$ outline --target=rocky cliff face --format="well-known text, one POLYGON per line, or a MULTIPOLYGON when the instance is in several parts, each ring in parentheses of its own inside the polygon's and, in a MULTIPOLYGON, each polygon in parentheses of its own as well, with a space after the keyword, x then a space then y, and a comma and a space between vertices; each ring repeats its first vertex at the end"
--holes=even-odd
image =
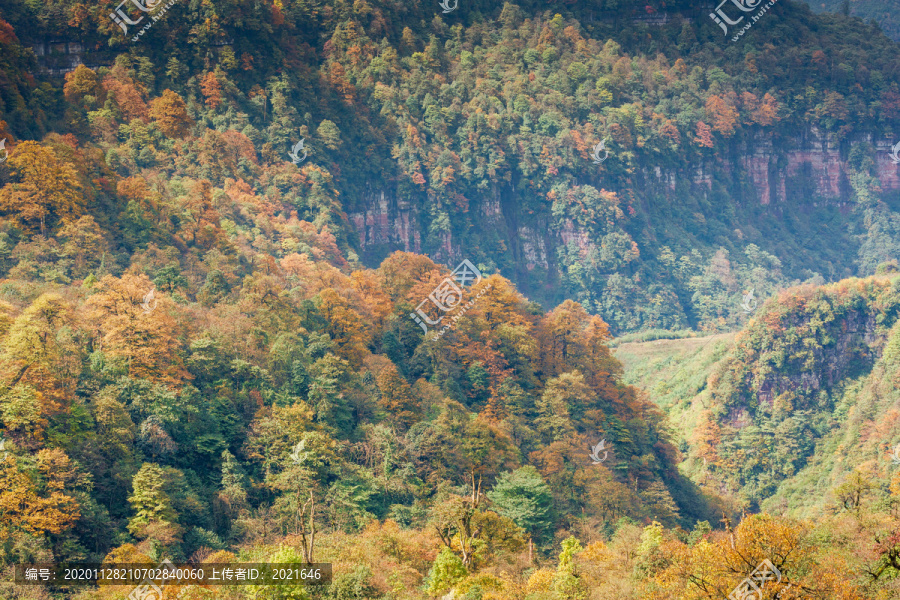
POLYGON ((359 236, 360 246, 366 254, 371 253, 380 247, 389 248, 388 252, 396 250, 421 253, 421 229, 416 212, 408 201, 399 198, 395 190, 367 193, 364 199, 365 211, 353 213, 349 215, 359 236))
POLYGON ((817 367, 788 374, 774 370, 755 386, 757 390, 756 396, 758 401, 772 406, 774 398, 785 392, 792 392, 811 398, 816 391, 831 388, 850 376, 856 376, 861 371, 867 371, 880 355, 885 342, 886 333, 877 329, 877 311, 863 309, 848 312, 832 324, 834 344, 817 348, 806 360, 817 367))
MULTIPOLYGON (((797 141, 795 149, 785 152, 773 151, 771 144, 761 144, 750 154, 742 160, 743 167, 757 194, 757 200, 764 205, 796 199, 809 202, 813 197, 825 200, 845 202, 850 199, 851 192, 846 161, 846 148, 842 149, 835 141, 814 131, 809 136, 797 141)), ((874 159, 876 163, 876 173, 885 190, 900 190, 900 166, 894 164, 890 156, 891 143, 886 140, 868 139, 876 148, 874 159)))
MULTIPOLYGON (((751 143, 752 150, 738 153, 738 159, 694 166, 689 172, 693 190, 704 195, 711 189, 716 171, 728 181, 734 182, 735 202, 774 205, 787 202, 814 205, 822 203, 846 203, 851 199, 852 191, 849 182, 847 160, 850 144, 839 144, 832 138, 814 130, 789 142, 787 149, 774 147, 770 141, 758 140, 751 143), (742 194, 736 183, 741 181, 747 182, 742 194), (750 190, 752 197, 742 197, 750 190)), ((586 234, 569 226, 556 234, 534 225, 534 219, 520 219, 513 190, 493 190, 473 206, 472 226, 476 229, 497 228, 500 236, 508 241, 509 250, 520 272, 528 272, 536 268, 553 271, 556 261, 556 247, 573 242, 585 251, 592 245, 586 234)), ((395 189, 382 189, 365 196, 364 210, 350 215, 359 236, 359 243, 368 262, 379 260, 394 250, 421 252, 423 248, 423 226, 419 206, 398 197, 395 189)), ((900 165, 894 164, 890 156, 892 141, 871 139, 865 140, 875 146, 876 173, 885 191, 900 190, 900 165)), ((663 190, 672 198, 678 181, 685 174, 655 167, 647 175, 646 185, 663 190)), ((466 253, 457 241, 448 236, 431 256, 437 260, 449 263, 466 253)))
POLYGON ((55 39, 42 39, 32 41, 22 40, 33 51, 37 60, 38 70, 31 74, 36 75, 46 75, 56 78, 61 78, 73 71, 81 64, 95 70, 102 66, 111 67, 114 62, 115 54, 107 49, 87 48, 80 42, 55 39))

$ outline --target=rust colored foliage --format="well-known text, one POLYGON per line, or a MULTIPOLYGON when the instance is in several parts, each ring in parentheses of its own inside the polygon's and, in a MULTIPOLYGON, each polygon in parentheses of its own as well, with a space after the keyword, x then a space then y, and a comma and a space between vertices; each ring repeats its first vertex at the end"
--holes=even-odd
POLYGON ((205 98, 205 103, 215 111, 223 101, 222 90, 222 85, 214 72, 210 71, 205 74, 202 79, 200 85, 202 94, 205 98))
POLYGON ((697 133, 697 137, 694 138, 694 143, 707 148, 712 148, 714 144, 712 136, 712 128, 703 121, 698 122, 696 127, 697 133))
POLYGON ((738 122, 738 114, 734 106, 734 94, 732 93, 727 97, 723 97, 715 95, 710 96, 706 102, 706 110, 713 124, 712 126, 715 131, 727 138, 733 136, 738 122))
POLYGON ((132 78, 128 76, 124 67, 117 65, 104 78, 102 84, 103 89, 113 98, 117 106, 128 120, 139 119, 146 123, 149 119, 149 111, 146 101, 146 92, 132 78))
POLYGON ((12 169, 14 182, 0 188, 0 209, 4 210, 23 228, 45 234, 50 226, 78 216, 83 209, 82 185, 75 167, 70 163, 60 159, 53 148, 35 142, 27 141, 19 144, 7 162, 12 169))
POLYGON ((167 311, 173 306, 159 291, 154 292, 155 301, 145 302, 147 295, 154 286, 146 277, 127 274, 120 278, 106 276, 98 282, 95 294, 88 299, 89 317, 95 325, 97 334, 96 347, 111 355, 124 359, 132 376, 145 378, 168 385, 179 385, 189 376, 183 366, 181 355, 182 343, 179 337, 179 326, 167 311))
POLYGON ((0 458, 0 541, 6 541, 19 532, 35 535, 62 533, 72 527, 80 515, 78 502, 66 492, 77 476, 74 466, 69 458, 61 449, 45 449, 39 451, 29 460, 31 469, 23 470, 12 457, 0 458))

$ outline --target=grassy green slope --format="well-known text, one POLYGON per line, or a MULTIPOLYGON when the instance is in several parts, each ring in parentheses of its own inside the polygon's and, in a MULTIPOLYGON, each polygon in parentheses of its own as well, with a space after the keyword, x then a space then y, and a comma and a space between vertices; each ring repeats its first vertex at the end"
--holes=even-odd
POLYGON ((714 365, 721 359, 733 341, 734 333, 726 333, 712 336, 642 342, 630 342, 619 345, 615 350, 615 356, 624 364, 627 382, 647 390, 658 405, 667 410, 678 409, 687 405, 705 389, 707 376, 714 365))

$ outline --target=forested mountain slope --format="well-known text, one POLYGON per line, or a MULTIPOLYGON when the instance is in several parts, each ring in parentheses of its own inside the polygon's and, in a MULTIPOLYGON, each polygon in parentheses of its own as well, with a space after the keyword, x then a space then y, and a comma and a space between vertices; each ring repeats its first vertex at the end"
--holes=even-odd
MULTIPOLYGON (((465 572, 514 562, 528 540, 538 565, 572 529, 587 539, 625 523, 658 522, 689 527, 716 514, 716 498, 705 498, 675 467, 677 452, 667 437, 661 413, 634 388, 621 384, 619 364, 608 354, 608 325, 570 300, 547 313, 521 296, 504 277, 486 272, 465 294, 478 302, 452 320, 455 327, 438 339, 427 338, 409 315, 448 277, 447 269, 418 254, 396 253, 368 270, 347 250, 345 221, 330 172, 314 163, 265 162, 247 134, 206 128, 175 91, 148 98, 125 65, 96 73, 82 66, 67 79, 63 98, 72 127, 31 142, 17 138, 2 166, 2 297, 0 419, 3 438, 0 538, 4 566, 25 560, 223 559, 226 548, 246 558, 332 559, 347 585, 376 585, 379 595, 399 585, 405 597, 418 597, 441 544, 465 572), (404 554, 354 560, 340 551, 376 539, 406 538, 404 554), (538 490, 530 517, 515 508, 528 490, 538 490), (609 448, 602 461, 593 465, 587 449, 604 439, 609 448), (319 548, 296 539, 318 528, 319 548), (280 555, 266 545, 274 542, 288 544, 280 555)), ((203 85, 213 106, 219 90, 209 78, 203 85)))
POLYGON ((867 21, 872 20, 876 21, 886 34, 895 40, 900 41, 900 18, 898 14, 900 10, 900 4, 894 1, 868 0, 806 0, 813 10, 820 12, 826 12, 844 14, 848 13, 853 16, 859 17, 867 21))
MULTIPOLYGON (((328 222, 339 246, 373 268, 394 249, 422 252, 449 266, 466 257, 515 281, 524 292, 549 307, 571 297, 605 319, 616 333, 650 327, 728 329, 743 321, 739 298, 751 288, 762 298, 791 283, 870 274, 900 246, 896 213, 900 174, 886 150, 900 138, 900 71, 897 45, 863 22, 813 15, 806 6, 784 1, 735 43, 707 15, 687 2, 572 4, 552 10, 534 3, 499 6, 467 1, 446 15, 436 5, 395 3, 219 2, 174 7, 134 43, 109 18, 106 8, 65 0, 40 6, 13 1, 3 13, 5 79, 0 108, 11 141, 41 135, 50 129, 126 143, 129 152, 108 154, 106 164, 124 177, 135 169, 194 170, 217 186, 240 178, 257 193, 277 194, 295 205, 300 218, 328 222), (27 75, 39 67, 16 40, 52 50, 54 40, 79 41, 85 63, 119 64, 120 70, 98 75, 99 92, 88 75, 70 75, 69 93, 27 75), (204 159, 218 163, 198 169, 176 162, 176 136, 143 108, 167 89, 184 99, 192 133, 206 137, 204 159), (300 139, 323 180, 312 196, 269 174, 300 139), (610 155, 600 164, 593 163, 589 151, 603 140, 610 155)), ((40 64, 61 66, 49 55, 40 64)))
MULTIPOLYGON (((613 531, 621 518, 686 526, 715 514, 716 499, 705 497, 675 469, 677 452, 668 439, 661 413, 635 389, 620 383, 620 367, 606 348, 607 325, 570 300, 545 314, 499 275, 483 276, 466 294, 475 300, 441 338, 426 337, 409 315, 448 275, 425 256, 396 253, 375 270, 351 269, 326 228, 298 219, 288 203, 261 196, 231 179, 223 190, 186 175, 167 180, 146 172, 123 179, 108 171, 95 147, 81 147, 69 136, 50 135, 41 143, 20 141, 7 163, 12 181, 0 193, 12 216, 3 225, 10 267, 3 284, 0 410, 4 448, 0 500, 4 565, 23 560, 63 560, 209 557, 216 550, 243 548, 244 559, 272 556, 264 544, 283 540, 298 552, 297 537, 318 527, 320 550, 350 577, 388 587, 387 574, 398 577, 411 598, 417 595, 442 539, 462 568, 475 572, 515 554, 531 538, 539 560, 570 529, 586 538, 613 531), (408 555, 385 559, 391 568, 358 572, 338 539, 367 527, 371 536, 413 536, 408 555), (530 517, 515 508, 530 488, 540 492, 530 517), (99 200, 105 188, 132 199, 113 207, 99 200), (593 465, 587 450, 603 439, 608 445, 602 461, 593 465), (317 511, 297 518, 308 498, 317 511), (132 242, 133 254, 112 252, 132 242)), ((284 176, 314 189, 319 173, 309 166, 284 176)), ((311 541, 304 554, 283 554, 286 560, 315 557, 311 541)), ((204 140, 185 136, 186 151, 204 140)))
MULTIPOLYGON (((857 483, 817 522, 741 511, 767 505, 816 455, 810 437, 791 459, 772 460, 745 423, 752 417, 778 427, 751 396, 765 382, 798 412, 783 425, 792 444, 809 428, 825 439, 835 386, 889 366, 896 280, 887 276, 898 245, 898 171, 883 152, 900 116, 896 46, 866 24, 819 18, 787 0, 735 44, 688 2, 522 5, 466 2, 447 14, 423 4, 331 0, 176 3, 134 42, 109 17, 113 4, 12 1, 0 8, 0 301, 0 567, 36 560, 333 562, 336 576, 329 587, 166 589, 182 598, 562 600, 676 597, 721 600, 765 557, 776 561, 798 598, 895 598, 900 551, 896 514, 900 485, 878 471, 857 483), (739 305, 750 288, 765 303, 719 362, 702 426, 688 439, 643 390, 628 384, 608 345, 613 333, 655 326, 729 330, 749 319, 739 305), (825 278, 880 270, 883 276, 818 288, 825 278), (463 279, 449 271, 465 257, 480 269, 463 279), (840 318, 864 330, 863 338, 838 336, 840 318), (587 153, 603 139, 611 154, 597 165, 587 153), (792 281, 808 281, 807 287, 778 293, 792 281), (40 70, 65 67, 64 81, 40 70), (441 333, 430 327, 449 306, 441 333)), ((106 586, 58 596, 119 600, 131 591, 106 586)), ((46 589, 16 587, 3 579, 0 598, 47 598, 46 589)))

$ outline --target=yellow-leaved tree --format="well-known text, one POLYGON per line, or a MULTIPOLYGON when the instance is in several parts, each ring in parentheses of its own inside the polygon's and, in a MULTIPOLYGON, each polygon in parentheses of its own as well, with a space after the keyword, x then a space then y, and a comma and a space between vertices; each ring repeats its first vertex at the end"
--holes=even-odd
POLYGON ((78 476, 76 469, 67 455, 61 449, 42 449, 33 455, 16 459, 10 454, 4 457, 0 454, 0 542, 15 540, 23 534, 30 535, 59 534, 71 528, 80 516, 79 503, 65 491, 78 476))
POLYGON ((188 133, 193 121, 188 114, 185 102, 180 95, 173 91, 166 89, 161 96, 152 101, 149 115, 163 133, 169 137, 176 138, 184 137, 188 133))
POLYGON ((26 443, 25 437, 40 438, 48 416, 62 411, 74 394, 82 354, 79 348, 76 324, 73 313, 67 302, 59 294, 47 293, 40 296, 13 321, 3 343, 3 350, 0 354, 0 371, 4 379, 0 382, 0 418, 7 430, 12 431, 19 443, 26 443))
POLYGON ((734 590, 755 585, 764 600, 811 598, 843 600, 859 600, 863 598, 853 579, 849 559, 853 557, 844 551, 820 547, 809 523, 765 514, 748 516, 733 530, 714 534, 689 546, 674 539, 664 540, 642 559, 648 574, 641 581, 641 597, 649 600, 678 597, 687 600, 717 600, 728 597, 734 590))
POLYGON ((46 235, 48 226, 79 216, 83 210, 82 186, 74 166, 59 159, 52 148, 30 141, 19 143, 8 161, 14 181, 0 189, 0 208, 16 221, 23 228, 46 235))

